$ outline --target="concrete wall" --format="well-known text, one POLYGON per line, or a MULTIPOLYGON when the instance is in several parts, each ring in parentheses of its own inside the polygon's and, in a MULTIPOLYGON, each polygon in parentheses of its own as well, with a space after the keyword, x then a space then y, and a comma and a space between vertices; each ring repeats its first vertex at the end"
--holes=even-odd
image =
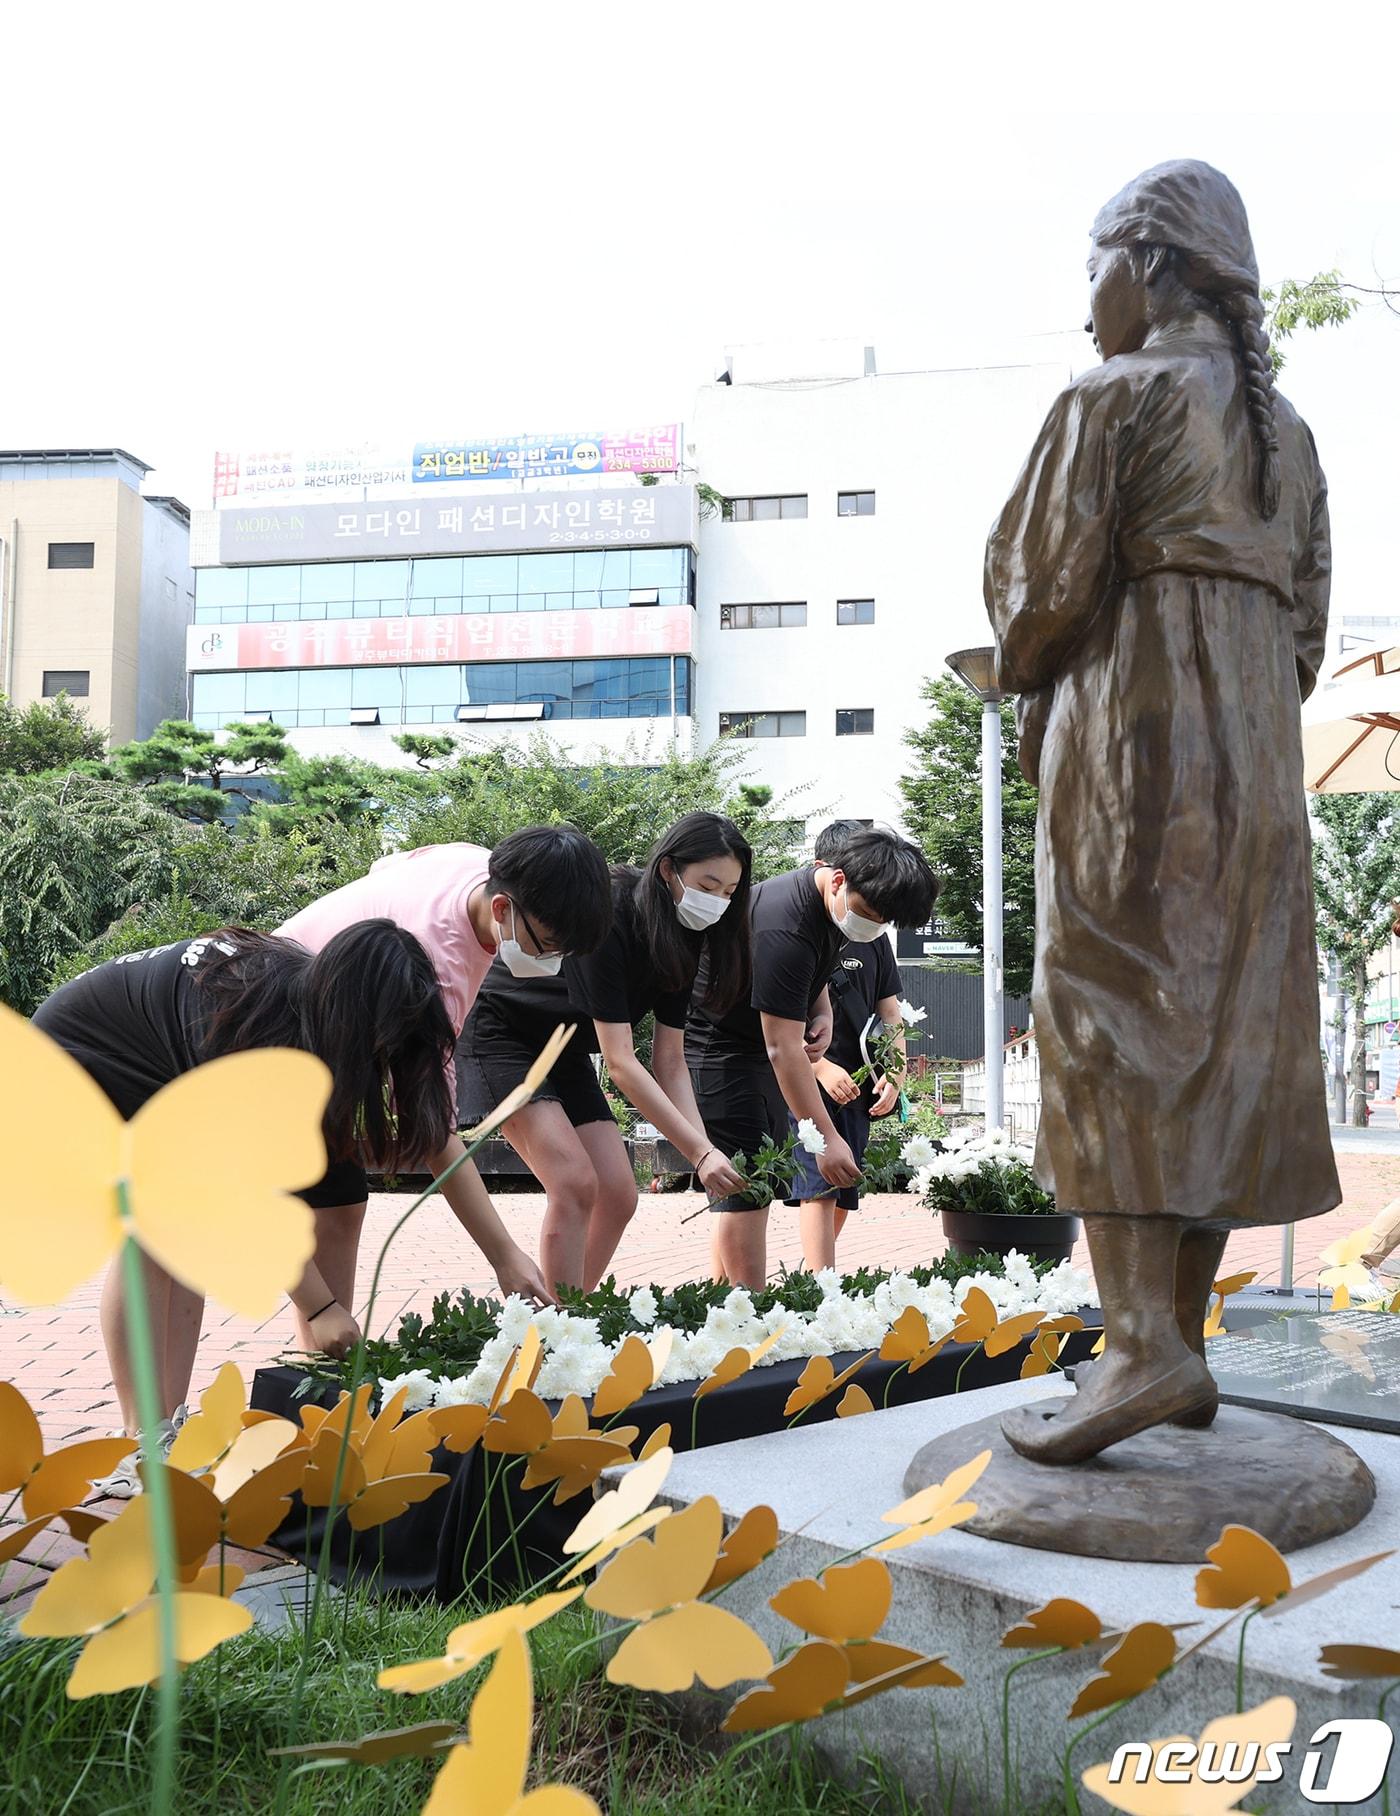
POLYGON ((128 662, 114 660, 119 598, 128 601, 133 624, 140 573, 139 497, 114 477, 0 483, 0 534, 9 539, 18 519, 17 556, 13 577, 13 649, 10 693, 21 706, 41 698, 45 669, 86 669, 91 674, 87 713, 94 725, 113 728, 117 737, 131 737, 135 722, 135 651, 128 662), (50 571, 47 564, 49 542, 92 541, 95 563, 91 570, 50 571))
POLYGON ((147 737, 161 720, 186 716, 188 689, 185 661, 185 631, 193 616, 194 577, 189 558, 189 530, 187 525, 164 507, 145 501, 140 588, 136 737, 147 737))
MULTIPOLYGON (((353 726, 290 729, 288 745, 307 756, 348 756, 388 767, 410 767, 414 761, 393 744, 393 737, 407 731, 455 735, 468 750, 484 750, 507 742, 525 748, 536 728, 528 722, 505 724, 494 730, 481 725, 353 726)), ((541 723, 537 728, 550 742, 579 760, 588 760, 600 752, 620 760, 661 763, 672 745, 684 756, 693 748, 693 725, 690 719, 566 720, 541 723)))
POLYGON ((983 548, 988 529, 1053 398, 1070 377, 1068 363, 746 384, 738 363, 733 386, 706 386, 696 404, 693 435, 701 477, 727 496, 808 495, 807 519, 760 522, 702 521, 698 572, 697 725, 702 744, 717 736, 720 711, 806 710, 806 737, 745 742, 752 773, 782 795, 799 790, 792 808, 818 826, 834 814, 898 822, 905 729, 925 721, 920 686, 955 648, 991 641, 981 602, 983 548), (726 630, 720 626, 720 605, 806 600, 806 629, 726 630), (834 736, 838 708, 875 708, 874 736, 834 736), (838 627, 835 602, 848 598, 874 598, 875 624, 838 627), (875 516, 838 518, 837 493, 875 490, 875 516))

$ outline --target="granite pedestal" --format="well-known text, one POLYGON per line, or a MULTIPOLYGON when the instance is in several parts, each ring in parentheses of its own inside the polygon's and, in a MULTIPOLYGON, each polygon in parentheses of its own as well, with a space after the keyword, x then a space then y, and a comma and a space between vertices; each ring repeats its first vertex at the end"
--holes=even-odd
MULTIPOLYGON (((1182 1635, 1183 1648, 1225 1618, 1194 1603, 1195 1565, 1129 1563, 1028 1549, 954 1530, 890 1555, 896 1591, 881 1637, 941 1655, 967 1680, 964 1689, 900 1690, 809 1726, 809 1734, 834 1771, 855 1776, 862 1754, 878 1754, 919 1807, 960 1816, 986 1816, 1002 1810, 1001 1683, 1006 1667, 1025 1655, 1000 1649, 1001 1635, 1055 1595, 1081 1600, 1115 1631, 1142 1621, 1199 1623, 1182 1635)), ((754 1625, 776 1651, 802 1637, 766 1606, 772 1593, 886 1531, 879 1516, 904 1498, 903 1479, 912 1455, 930 1439, 1034 1398, 1064 1392, 1061 1381, 1012 1383, 938 1401, 723 1445, 676 1458, 663 1498, 679 1506, 711 1493, 731 1520, 758 1502, 774 1507, 785 1542, 757 1571, 728 1591, 723 1602, 754 1625)), ((1246 1705, 1288 1694, 1299 1707, 1286 1782, 1254 1797, 1247 1807, 1281 1811, 1307 1809, 1298 1792, 1298 1773, 1308 1740, 1326 1721, 1375 1715, 1380 1686, 1343 1684, 1321 1674, 1319 1647, 1340 1642, 1395 1646, 1400 1628, 1400 1556, 1288 1614, 1251 1621, 1247 1641, 1246 1705)), ((1235 1709, 1236 1628, 1231 1628, 1075 1749, 1076 1773, 1110 1757, 1118 1744, 1200 1732, 1208 1721, 1235 1709)), ((1018 1673, 1011 1693, 1013 1781, 1025 1810, 1038 1810, 1059 1791, 1063 1750, 1081 1723, 1067 1723, 1067 1711, 1103 1656, 1102 1649, 1045 1660, 1018 1673)), ((1368 1464, 1379 1491, 1372 1513, 1345 1537, 1294 1552, 1289 1560, 1294 1582, 1400 1543, 1400 1437, 1352 1429, 1338 1433, 1368 1464)), ((734 1698, 708 1697, 714 1726, 734 1698)), ((1380 1797, 1347 1808, 1378 1814, 1380 1797)), ((1081 1789, 1084 1810, 1107 1807, 1081 1789)), ((1065 1493, 1073 1495, 1073 1470, 1066 1470, 1065 1493)), ((1400 1762, 1391 1760, 1395 1786, 1400 1789, 1400 1762)))

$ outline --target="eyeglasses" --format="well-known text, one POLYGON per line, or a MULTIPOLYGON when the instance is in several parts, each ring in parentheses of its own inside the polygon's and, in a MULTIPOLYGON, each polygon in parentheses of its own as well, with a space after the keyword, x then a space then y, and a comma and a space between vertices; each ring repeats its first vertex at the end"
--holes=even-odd
POLYGON ((529 935, 538 955, 542 957, 568 956, 559 946, 547 946, 522 909, 512 898, 512 908, 529 935))

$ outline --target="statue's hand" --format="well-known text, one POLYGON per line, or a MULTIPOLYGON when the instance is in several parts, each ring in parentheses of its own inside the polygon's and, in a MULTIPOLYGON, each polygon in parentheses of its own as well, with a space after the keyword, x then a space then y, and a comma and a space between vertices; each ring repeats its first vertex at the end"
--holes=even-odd
POLYGON ((1053 684, 1019 695, 1016 704, 1016 719, 1018 742, 1018 764, 1025 779, 1032 787, 1038 787, 1041 751, 1054 691, 1053 684))

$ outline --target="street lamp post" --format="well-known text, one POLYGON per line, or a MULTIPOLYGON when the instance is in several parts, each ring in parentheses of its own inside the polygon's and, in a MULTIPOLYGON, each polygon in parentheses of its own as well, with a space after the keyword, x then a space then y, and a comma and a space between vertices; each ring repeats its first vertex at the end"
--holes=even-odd
POLYGON ((982 805, 984 1036, 986 1075, 985 1125, 988 1132, 1002 1126, 1004 1113, 1003 902, 1001 778, 1002 774, 1001 704, 1005 696, 997 682, 995 649, 990 647, 959 650, 946 657, 947 666, 982 702, 982 805))

